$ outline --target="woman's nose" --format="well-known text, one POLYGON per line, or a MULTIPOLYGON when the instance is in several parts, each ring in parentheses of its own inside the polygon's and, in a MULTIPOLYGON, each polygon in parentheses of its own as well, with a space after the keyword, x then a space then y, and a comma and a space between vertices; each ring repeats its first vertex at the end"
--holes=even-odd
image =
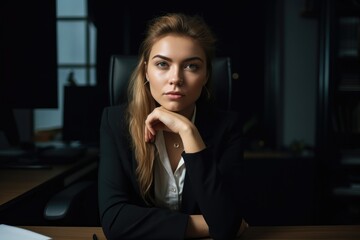
POLYGON ((175 85, 182 86, 184 82, 183 77, 180 72, 179 70, 175 69, 170 79, 170 83, 171 85, 175 85))
POLYGON ((175 85, 182 86, 184 81, 183 80, 182 78, 173 78, 170 80, 170 84, 173 85, 175 85))

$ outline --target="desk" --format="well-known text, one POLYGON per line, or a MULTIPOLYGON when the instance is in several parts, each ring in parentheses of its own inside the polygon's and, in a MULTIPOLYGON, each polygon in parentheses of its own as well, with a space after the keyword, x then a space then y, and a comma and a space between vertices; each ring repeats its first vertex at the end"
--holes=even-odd
POLYGON ((356 240, 360 239, 360 225, 357 226, 353 225, 335 225, 333 226, 286 226, 264 227, 251 227, 245 232, 244 236, 239 239, 244 240, 286 240, 305 240, 303 239, 312 240, 324 239, 331 240, 356 240))
MULTIPOLYGON (((239 240, 304 240, 302 239, 313 240, 323 239, 332 240, 356 240, 360 239, 360 225, 345 225, 343 226, 335 225, 333 226, 286 226, 264 227, 250 227, 239 240)), ((56 227, 34 226, 26 226, 22 227, 51 237, 55 240, 91 240, 93 232, 97 235, 99 240, 105 240, 105 237, 100 227, 56 227)))
POLYGON ((97 162, 94 160, 97 159, 98 153, 98 149, 89 149, 85 155, 77 161, 66 164, 55 164, 50 167, 52 168, 44 169, 0 169, 0 210, 4 208, 11 203, 20 199, 25 195, 37 190, 43 186, 57 180, 62 181, 64 186, 68 185, 75 181, 79 178, 97 167, 97 162))
POLYGON ((47 227, 41 226, 25 226, 20 228, 28 229, 35 232, 48 236, 55 240, 93 240, 93 238, 92 237, 94 233, 97 235, 98 240, 106 240, 106 239, 103 232, 101 227, 55 227, 45 226, 47 227))

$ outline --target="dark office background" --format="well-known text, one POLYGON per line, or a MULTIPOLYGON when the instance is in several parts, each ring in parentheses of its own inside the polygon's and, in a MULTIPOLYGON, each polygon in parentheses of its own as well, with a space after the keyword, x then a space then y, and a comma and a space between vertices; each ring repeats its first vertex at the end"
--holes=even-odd
MULTIPOLYGON (((249 0, 216 2, 208 1, 137 2, 88 0, 88 15, 97 28, 97 86, 101 107, 108 104, 108 81, 110 56, 114 54, 136 55, 148 20, 165 12, 182 12, 201 15, 210 25, 218 39, 217 56, 228 56, 232 59, 233 85, 233 110, 241 112, 244 129, 245 159, 244 186, 240 187, 244 194, 245 215, 251 225, 290 225, 359 223, 360 208, 356 197, 337 195, 332 194, 335 187, 348 186, 350 168, 356 169, 351 181, 358 181, 358 168, 349 167, 345 169, 340 165, 343 143, 336 141, 336 136, 329 130, 333 124, 330 111, 332 107, 335 87, 325 79, 328 74, 332 74, 329 63, 333 46, 326 45, 329 39, 334 42, 334 12, 342 3, 347 6, 357 6, 353 0, 340 1, 332 0, 249 0)), ((360 148, 358 135, 351 137, 351 150, 360 148)), ((351 14, 360 14, 360 9, 354 7, 351 14)))

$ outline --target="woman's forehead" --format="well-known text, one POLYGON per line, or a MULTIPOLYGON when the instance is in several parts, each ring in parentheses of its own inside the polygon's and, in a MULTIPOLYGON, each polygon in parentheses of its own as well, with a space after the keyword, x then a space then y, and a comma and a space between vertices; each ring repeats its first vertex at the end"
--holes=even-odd
POLYGON ((197 41, 192 38, 184 36, 174 35, 168 35, 159 39, 154 43, 150 52, 149 61, 155 57, 160 56, 174 60, 182 60, 190 58, 198 58, 205 61, 205 53, 201 45, 197 41))

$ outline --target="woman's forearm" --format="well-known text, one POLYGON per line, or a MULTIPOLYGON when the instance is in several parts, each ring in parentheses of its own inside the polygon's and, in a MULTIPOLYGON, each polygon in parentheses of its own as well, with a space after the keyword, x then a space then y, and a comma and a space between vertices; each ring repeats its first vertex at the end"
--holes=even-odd
MULTIPOLYGON (((203 216, 204 215, 190 215, 189 217, 188 226, 187 224, 186 238, 196 238, 209 237, 209 229, 207 224, 203 216)), ((239 230, 237 234, 237 237, 241 236, 245 231, 245 230, 249 228, 249 225, 243 218, 239 230)))
POLYGON ((191 215, 190 214, 186 232, 186 238, 195 238, 208 237, 209 235, 209 229, 207 224, 203 216, 201 215, 191 215))

